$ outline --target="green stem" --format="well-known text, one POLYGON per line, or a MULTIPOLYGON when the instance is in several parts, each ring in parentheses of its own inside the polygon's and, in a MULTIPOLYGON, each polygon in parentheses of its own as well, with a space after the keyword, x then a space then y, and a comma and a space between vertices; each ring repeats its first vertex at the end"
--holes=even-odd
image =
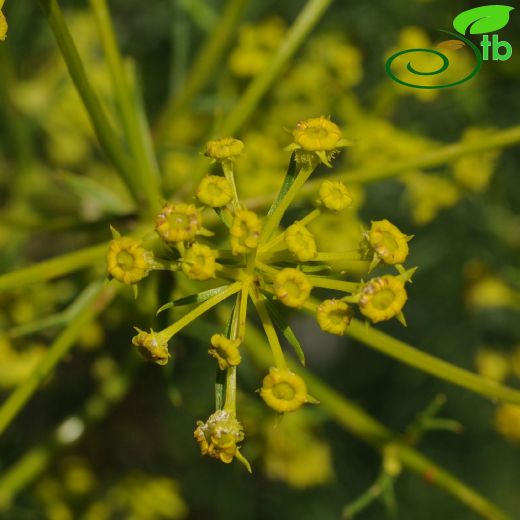
MULTIPOLYGON (((252 115, 263 97, 268 91, 284 68, 304 42, 333 0, 309 0, 287 32, 283 43, 264 70, 255 77, 219 127, 213 133, 220 136, 233 136, 252 115)), ((202 157, 195 165, 191 176, 194 183, 197 182, 206 169, 207 162, 202 157)), ((270 197, 265 204, 272 202, 274 198, 270 197)))
POLYGON ((265 219, 260 240, 260 244, 267 243, 280 224, 284 214, 294 199, 314 170, 314 166, 303 166, 299 171, 289 189, 274 211, 269 215, 265 219))
POLYGON ((520 391, 518 391, 477 375, 453 365, 445 361, 420 351, 407 344, 388 335, 354 318, 347 330, 348 335, 369 346, 391 357, 422 371, 491 399, 509 402, 520 405, 520 391))
MULTIPOLYGON (((508 147, 520 143, 520 125, 488 135, 485 139, 474 142, 460 142, 440 147, 430 152, 408 159, 391 163, 385 166, 369 167, 330 175, 329 179, 339 179, 345 182, 358 183, 371 182, 391 177, 419 169, 436 167, 454 160, 466 155, 475 154, 495 149, 508 147)), ((316 180, 311 182, 305 187, 304 192, 312 192, 319 186, 320 182, 316 180)))
POLYGON ((104 243, 98 245, 76 251, 50 259, 16 271, 0 275, 0 292, 21 287, 33 283, 51 279, 90 266, 104 257, 107 251, 108 243, 104 243))
POLYGON ((157 127, 157 136, 159 141, 164 140, 173 120, 193 99, 208 83, 212 79, 225 51, 235 32, 239 20, 247 3, 247 0, 229 0, 222 16, 215 25, 215 29, 204 43, 191 68, 184 86, 181 91, 171 98, 163 111, 157 127))
POLYGON ((229 183, 231 187, 233 197, 232 202, 232 206, 235 213, 240 207, 240 205, 236 185, 234 173, 234 161, 224 160, 222 162, 222 168, 226 179, 229 183))
MULTIPOLYGON (((285 236, 285 231, 283 231, 266 243, 265 243, 258 248, 259 254, 265 253, 273 249, 281 242, 282 242, 285 236)), ((307 215, 303 219, 294 222, 304 226, 311 222, 321 214, 321 209, 316 208, 307 215)))
POLYGON ((224 291, 207 300, 191 311, 178 320, 170 326, 160 332, 160 334, 168 339, 172 337, 194 320, 225 299, 241 290, 242 286, 242 282, 235 282, 224 291))
POLYGON ((343 509, 342 516, 343 519, 348 520, 352 519, 359 513, 365 509, 377 499, 381 497, 381 495, 393 485, 395 478, 384 472, 381 473, 375 482, 361 495, 343 509))
MULTIPOLYGON (((98 98, 93 89, 87 76, 85 69, 66 24, 64 17, 57 0, 38 0, 52 30, 73 82, 84 104, 89 116, 100 145, 119 173, 137 202, 146 206, 147 201, 143 196, 146 192, 140 184, 136 170, 127 156, 123 147, 109 121, 98 98)), ((152 202, 156 204, 156 199, 152 202)))
POLYGON ((307 278, 313 286, 322 288, 351 293, 356 293, 359 289, 360 285, 359 283, 333 279, 325 277, 307 275, 307 278))
POLYGON ((356 251, 334 252, 318 252, 312 261, 337 261, 341 260, 352 261, 358 261, 362 260, 362 256, 357 249, 356 251))
MULTIPOLYGON (((364 183, 397 176, 407 172, 423 168, 437 167, 459 158, 475 153, 512 146, 520 143, 520 126, 515 126, 489 135, 486 139, 476 143, 470 143, 460 142, 440 147, 431 152, 408 159, 379 166, 355 169, 350 171, 337 173, 327 176, 327 179, 356 183, 364 183)), ((276 194, 271 193, 246 200, 245 205, 253 210, 265 207, 271 203, 276 194)), ((317 192, 323 179, 311 179, 303 186, 296 198, 304 198, 317 192)))
POLYGON ((135 160, 137 174, 140 178, 139 184, 144 191, 146 199, 149 203, 150 209, 155 207, 159 202, 160 198, 159 179, 159 173, 156 165, 148 151, 152 148, 146 140, 146 135, 141 123, 139 110, 134 99, 134 92, 130 86, 128 72, 124 66, 122 57, 118 46, 106 0, 89 0, 96 21, 101 41, 106 57, 112 84, 121 115, 126 140, 135 160))
POLYGON ((90 288, 90 294, 88 298, 81 295, 84 299, 83 307, 54 341, 43 358, 28 378, 19 385, 0 406, 0 435, 1 435, 38 388, 59 362, 70 350, 84 330, 109 302, 115 294, 113 289, 103 287, 103 282, 94 282, 90 288))
MULTIPOLYGON (((389 443, 397 447, 399 457, 403 466, 418 474, 430 483, 444 490, 476 513, 489 520, 512 520, 509 516, 454 476, 411 447, 396 442, 396 436, 387 428, 369 415, 357 405, 349 401, 321 380, 295 362, 290 362, 290 368, 304 378, 311 394, 318 399, 331 418, 348 431, 360 438, 380 451, 389 443)), ((263 339, 262 334, 254 327, 250 325, 248 331, 248 336, 245 346, 255 361, 266 368, 270 366, 270 357, 262 347, 263 339)))
POLYGON ((329 6, 332 0, 309 0, 287 33, 282 44, 270 61, 269 65, 260 73, 253 80, 227 117, 219 130, 221 135, 231 135, 237 131, 252 114, 260 101, 286 65, 306 39, 308 35, 329 6))
POLYGON ((258 295, 254 292, 256 290, 253 286, 250 290, 250 295, 261 321, 270 346, 275 364, 276 368, 285 369, 287 364, 275 329, 265 305, 265 299, 262 295, 258 295))

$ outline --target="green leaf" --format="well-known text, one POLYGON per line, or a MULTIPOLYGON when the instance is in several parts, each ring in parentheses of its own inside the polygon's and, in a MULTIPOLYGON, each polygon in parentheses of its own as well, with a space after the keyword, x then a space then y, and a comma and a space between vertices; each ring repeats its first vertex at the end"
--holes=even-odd
POLYGON ((489 5, 474 8, 461 12, 453 21, 453 26, 458 32, 464 35, 469 30, 469 34, 482 34, 496 31, 506 26, 509 20, 509 13, 514 7, 503 5, 489 5))
POLYGON ((268 299, 265 300, 267 310, 274 324, 283 334, 293 348, 297 357, 302 365, 305 366, 305 355, 301 345, 291 328, 287 323, 277 307, 276 303, 268 299))
POLYGON ((223 286, 212 289, 191 295, 166 303, 157 310, 156 315, 165 310, 171 308, 175 306, 180 306, 189 305, 195 303, 201 303, 218 294, 222 292, 230 286, 228 285, 223 286))
POLYGON ((294 181, 296 177, 298 172, 296 166, 295 154, 293 153, 291 156, 290 160, 284 181, 277 196, 269 210, 268 216, 272 214, 276 209, 284 198, 294 181))

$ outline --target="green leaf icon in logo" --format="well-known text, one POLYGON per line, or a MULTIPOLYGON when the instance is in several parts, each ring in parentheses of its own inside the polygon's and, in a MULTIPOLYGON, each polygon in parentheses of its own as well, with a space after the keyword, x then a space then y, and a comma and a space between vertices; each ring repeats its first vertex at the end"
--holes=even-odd
POLYGON ((514 7, 503 5, 487 5, 467 10, 457 15, 453 21, 454 28, 460 33, 464 35, 469 30, 469 34, 482 34, 496 31, 506 26, 509 20, 509 13, 514 7))

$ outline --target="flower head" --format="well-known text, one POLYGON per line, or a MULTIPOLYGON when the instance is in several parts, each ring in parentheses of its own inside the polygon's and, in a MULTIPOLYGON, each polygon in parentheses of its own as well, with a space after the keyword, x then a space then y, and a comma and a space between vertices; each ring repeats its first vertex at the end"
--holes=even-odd
POLYGON ((318 323, 321 329, 327 332, 338 335, 343 335, 345 332, 352 318, 351 310, 346 302, 336 299, 329 299, 324 301, 318 306, 316 315, 318 323))
POLYGON ((286 268, 278 272, 274 280, 274 292, 278 299, 287 306, 298 308, 302 307, 309 297, 312 289, 312 286, 305 275, 299 269, 293 268, 286 268))
POLYGON ((221 334, 214 334, 211 339, 211 344, 213 346, 209 349, 208 353, 217 360, 220 370, 224 370, 233 366, 237 366, 240 362, 241 358, 238 347, 241 343, 239 339, 232 340, 221 334))
POLYGON ((204 204, 211 207, 222 207, 228 204, 232 198, 232 187, 227 179, 223 177, 215 175, 208 175, 202 179, 197 190, 197 198, 204 204))
POLYGON ((293 132, 293 143, 286 148, 289 151, 297 151, 297 157, 303 162, 308 162, 317 159, 330 167, 330 161, 339 148, 347 146, 350 143, 342 137, 342 133, 339 127, 324 116, 319 116, 321 117, 308 119, 299 122, 293 132))
POLYGON ((290 370, 271 367, 268 374, 264 377, 262 387, 259 393, 267 405, 276 411, 281 413, 293 411, 297 409, 303 404, 308 401, 307 389, 304 380, 290 370))
POLYGON ((136 328, 138 334, 132 338, 133 345, 136 346, 139 352, 145 360, 161 365, 165 365, 168 361, 170 357, 167 340, 159 333, 157 333, 152 330, 148 333, 136 328))
POLYGON ((125 284, 135 284, 147 276, 153 262, 153 256, 152 252, 146 250, 141 246, 140 242, 130 237, 118 237, 110 242, 107 254, 107 263, 108 273, 117 280, 125 284))
POLYGON ((412 238, 405 235, 394 225, 385 219, 380 221, 372 221, 371 228, 368 232, 368 241, 371 248, 375 253, 377 257, 387 264, 402 264, 406 259, 409 252, 408 241, 412 238))
POLYGON ((232 253, 235 255, 245 253, 254 249, 257 247, 262 227, 261 222, 257 214, 251 211, 243 209, 239 209, 234 216, 230 230, 230 238, 232 253))
POLYGON ((312 233, 303 225, 299 223, 295 223, 288 227, 285 233, 285 239, 288 249, 302 262, 308 261, 315 257, 317 252, 316 242, 312 233))
POLYGON ((207 141, 205 155, 216 161, 229 160, 233 160, 242 153, 244 146, 243 142, 230 137, 207 141))
POLYGON ((350 206, 353 200, 352 196, 342 181, 334 181, 326 180, 320 185, 319 195, 321 201, 327 209, 335 211, 340 211, 350 206))
POLYGON ((216 263, 216 252, 209 247, 200 243, 194 242, 186 251, 182 260, 182 269, 188 278, 198 280, 206 280, 215 277, 216 263))
POLYGON ((197 421, 197 427, 194 432, 194 436, 200 446, 202 456, 203 454, 220 460, 225 463, 230 463, 238 452, 238 448, 237 444, 244 439, 243 428, 236 418, 228 412, 224 410, 218 410, 208 418, 207 422, 197 421))
POLYGON ((193 240, 200 230, 202 225, 200 213, 194 205, 190 204, 180 203, 174 204, 166 203, 156 218, 156 232, 168 243, 173 243, 193 240))
POLYGON ((388 320, 400 314, 403 307, 407 300, 407 294, 404 288, 404 282, 399 276, 386 275, 373 279, 363 285, 360 297, 359 304, 360 312, 375 323, 381 321, 388 320))

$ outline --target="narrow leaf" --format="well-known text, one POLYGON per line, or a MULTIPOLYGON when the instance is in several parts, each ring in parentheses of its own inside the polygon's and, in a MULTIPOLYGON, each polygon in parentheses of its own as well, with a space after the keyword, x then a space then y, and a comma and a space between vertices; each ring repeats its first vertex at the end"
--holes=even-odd
POLYGON ((265 300, 267 310, 274 324, 283 334, 293 348, 301 364, 305 367, 305 355, 301 345, 291 328, 287 323, 274 302, 268 299, 265 300))
POLYGON ((291 156, 287 171, 285 176, 284 181, 277 196, 269 210, 268 216, 272 214, 276 209, 279 205, 292 185, 297 175, 297 172, 295 156, 294 152, 291 156))
POLYGON ((229 285, 223 286, 180 298, 171 302, 169 302, 160 307, 156 314, 175 306, 180 306, 189 305, 195 303, 201 303, 207 300, 216 295, 221 293, 229 287, 229 285))

